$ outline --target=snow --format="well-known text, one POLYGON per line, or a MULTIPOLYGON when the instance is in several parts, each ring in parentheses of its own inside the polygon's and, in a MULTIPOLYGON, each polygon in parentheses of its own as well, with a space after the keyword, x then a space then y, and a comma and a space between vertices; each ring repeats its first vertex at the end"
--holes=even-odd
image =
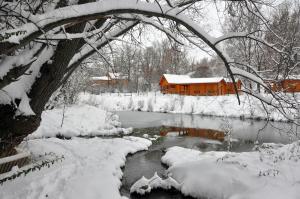
POLYGON ((29 99, 27 95, 25 94, 24 94, 19 105, 16 115, 35 115, 35 114, 31 108, 29 103, 29 99))
POLYGON ((136 182, 131 186, 130 191, 132 193, 138 193, 142 195, 143 195, 146 193, 150 193, 151 191, 152 190, 158 188, 169 189, 173 188, 178 189, 180 188, 180 186, 177 181, 176 181, 171 177, 166 178, 168 179, 163 179, 158 176, 156 172, 152 178, 148 179, 143 176, 143 177, 136 182))
POLYGON ((107 76, 101 76, 95 77, 91 77, 91 80, 107 80, 105 81, 109 80, 118 79, 116 80, 122 79, 126 79, 128 78, 124 75, 120 73, 115 73, 109 72, 107 76))
POLYGON ((125 79, 128 78, 124 75, 120 73, 109 72, 108 75, 111 79, 125 79))
POLYGON ((97 77, 91 77, 91 80, 105 80, 105 81, 109 80, 109 77, 105 76, 101 76, 97 77))
MULTIPOLYGON (((215 39, 209 35, 200 27, 194 22, 185 16, 181 11, 181 9, 173 8, 166 6, 159 5, 155 3, 147 3, 139 1, 131 0, 106 0, 98 2, 87 3, 80 5, 74 5, 61 8, 42 14, 38 15, 28 14, 28 20, 33 22, 24 25, 18 28, 2 31, 1 30, 0 34, 11 33, 21 31, 25 33, 15 37, 13 42, 18 42, 28 36, 36 32, 41 28, 53 23, 66 19, 70 19, 75 18, 81 16, 102 15, 106 15, 118 13, 118 14, 127 13, 140 13, 141 11, 146 12, 143 14, 151 13, 155 13, 158 15, 162 15, 162 13, 167 17, 171 18, 175 18, 182 22, 191 28, 199 34, 204 38, 211 43, 213 43, 215 39)), ((6 40, 1 41, 3 42, 9 42, 10 37, 6 40)))
MULTIPOLYGON (((242 118, 254 118, 265 119, 268 117, 265 110, 260 101, 260 100, 248 95, 240 95, 241 105, 239 105, 235 95, 217 96, 194 96, 172 95, 164 95, 160 93, 151 92, 149 93, 135 94, 137 93, 129 94, 118 94, 116 93, 96 95, 85 93, 80 95, 80 100, 83 102, 90 103, 109 111, 125 111, 123 110, 135 111, 164 112, 173 113, 196 114, 212 116, 222 116, 242 118)), ((285 121, 288 119, 272 106, 265 106, 270 113, 269 118, 278 121, 285 121)), ((273 97, 268 94, 261 94, 266 100, 273 97)), ((292 116, 293 112, 288 113, 292 116)))
POLYGON ((65 107, 65 111, 63 108, 58 108, 50 110, 45 110, 42 114, 42 119, 41 123, 39 127, 33 134, 29 135, 29 139, 30 138, 53 137, 57 135, 62 135, 66 137, 81 136, 109 135, 127 134, 131 133, 132 129, 130 128, 125 129, 120 127, 121 125, 118 116, 106 111, 96 107, 90 105, 82 104, 80 105, 74 105, 69 107, 65 107), (62 123, 63 116, 64 118, 62 123))
POLYGON ((30 155, 30 153, 26 152, 22 152, 15 155, 6 157, 0 159, 0 165, 3 164, 13 161, 17 160, 27 157, 31 156, 30 155))
POLYGON ((300 149, 300 141, 287 145, 263 144, 252 152, 237 153, 229 152, 204 152, 178 147, 173 147, 168 149, 166 154, 162 158, 162 162, 170 166, 168 170, 168 175, 175 179, 181 186, 179 190, 184 194, 196 197, 219 198, 250 198, 254 199, 265 198, 272 198, 276 199, 285 198, 293 199, 299 198, 300 192, 300 183, 299 185, 300 175, 299 169, 300 163, 299 159, 300 149))
MULTIPOLYGON (((146 150, 151 145, 150 141, 142 138, 132 137, 125 137, 123 138, 106 139, 98 138, 85 139, 83 138, 73 138, 70 140, 63 140, 55 138, 29 140, 29 141, 22 143, 20 147, 31 152, 32 156, 42 161, 45 153, 54 153, 59 156, 64 155, 63 161, 55 163, 49 167, 44 167, 40 170, 34 171, 10 181, 5 182, 0 188, 0 198, 7 199, 28 198, 44 198, 55 199, 59 198, 68 199, 80 199, 84 198, 93 199, 121 199, 119 191, 121 184, 122 171, 120 167, 124 166, 126 159, 126 155, 142 150, 146 150)), ((8 174, 1 174, 0 177, 1 178, 8 174)))
POLYGON ((253 74, 241 69, 234 67, 230 67, 230 70, 231 68, 233 74, 235 75, 239 75, 240 76, 245 77, 253 81, 258 83, 267 88, 268 87, 263 80, 264 79, 262 79, 259 77, 253 74))
POLYGON ((35 47, 31 50, 26 51, 15 56, 9 56, 3 57, 0 64, 1 64, 0 71, 0 79, 3 79, 4 76, 7 75, 8 72, 16 66, 25 65, 29 63, 34 60, 33 56, 41 46, 41 45, 37 44, 39 45, 33 46, 35 47))
POLYGON ((1 104, 9 104, 16 99, 21 99, 21 102, 18 108, 17 116, 18 115, 33 115, 34 113, 29 105, 29 103, 30 99, 28 98, 27 94, 31 89, 31 87, 35 81, 35 80, 40 74, 40 67, 51 58, 54 52, 54 47, 46 47, 41 53, 41 54, 26 72, 26 73, 19 78, 18 81, 13 82, 6 86, 1 90, 4 91, 0 93, 0 100, 1 104))
POLYGON ((190 76, 186 75, 181 75, 167 74, 163 74, 168 83, 173 84, 188 84, 205 83, 216 83, 221 81, 225 78, 222 77, 218 77, 204 78, 191 78, 190 76))

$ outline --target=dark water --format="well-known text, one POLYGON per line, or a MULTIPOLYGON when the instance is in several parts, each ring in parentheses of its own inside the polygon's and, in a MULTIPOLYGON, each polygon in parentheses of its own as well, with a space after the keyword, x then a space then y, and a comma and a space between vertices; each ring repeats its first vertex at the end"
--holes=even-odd
POLYGON ((174 146, 179 146, 204 151, 227 151, 230 142, 226 141, 224 130, 231 129, 231 134, 230 151, 234 151, 239 152, 252 150, 253 146, 256 141, 260 143, 265 142, 288 143, 297 138, 296 133, 286 133, 291 129, 296 132, 295 127, 290 124, 277 122, 267 123, 264 121, 257 121, 233 119, 229 119, 191 115, 137 112, 117 112, 124 127, 134 127, 134 136, 147 136, 152 138, 158 135, 161 137, 154 141, 148 151, 142 151, 128 157, 126 163, 122 181, 121 194, 130 198, 148 198, 165 199, 170 198, 179 199, 188 198, 175 191, 170 192, 162 190, 154 191, 145 196, 130 195, 130 189, 131 185, 143 176, 151 178, 156 171, 160 177, 164 177, 167 168, 161 164, 160 160, 164 153, 165 149, 174 146))

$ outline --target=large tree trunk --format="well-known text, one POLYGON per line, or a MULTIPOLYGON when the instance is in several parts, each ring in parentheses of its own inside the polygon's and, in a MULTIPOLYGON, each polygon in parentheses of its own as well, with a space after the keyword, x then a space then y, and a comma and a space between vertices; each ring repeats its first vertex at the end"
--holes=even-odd
POLYGON ((10 142, 16 138, 24 137, 34 131, 39 126, 40 122, 40 115, 30 116, 15 116, 15 113, 16 109, 14 105, 0 105, 0 119, 1 117, 0 126, 0 134, 1 142, 9 141, 10 142))
MULTIPOLYGON (((40 72, 41 76, 35 81, 29 94, 30 102, 31 107, 35 114, 34 116, 15 116, 16 106, 12 104, 10 105, 0 105, 0 118, 2 118, 0 122, 0 128, 1 132, 0 135, 1 140, 13 140, 18 137, 24 137, 29 134, 33 132, 37 129, 40 124, 41 118, 41 114, 46 104, 51 96, 60 86, 67 69, 69 62, 76 52, 79 46, 79 45, 83 45, 80 39, 73 39, 59 42, 54 54, 51 59, 53 60, 51 64, 45 63, 42 67, 40 72)), ((82 22, 71 27, 66 30, 70 33, 82 32, 85 26, 85 22, 82 22)), ((16 104, 17 106, 20 100, 16 100, 16 104)))

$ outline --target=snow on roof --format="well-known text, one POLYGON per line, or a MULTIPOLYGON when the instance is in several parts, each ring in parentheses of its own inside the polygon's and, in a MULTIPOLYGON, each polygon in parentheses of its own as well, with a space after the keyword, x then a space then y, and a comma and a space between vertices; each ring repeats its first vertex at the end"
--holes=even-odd
POLYGON ((91 80, 109 80, 109 77, 107 76, 101 76, 97 77, 91 77, 91 80))
POLYGON ((127 76, 120 73, 109 72, 108 74, 111 79, 127 79, 127 76))
POLYGON ((127 76, 120 73, 114 73, 110 72, 105 76, 99 76, 91 77, 91 80, 104 80, 106 81, 116 79, 114 80, 120 79, 118 80, 123 79, 127 79, 127 76))
POLYGON ((204 78, 191 78, 190 76, 186 75, 179 75, 167 74, 162 75, 164 76, 168 83, 173 84, 188 84, 205 83, 216 83, 221 81, 225 78, 222 77, 218 77, 204 78))

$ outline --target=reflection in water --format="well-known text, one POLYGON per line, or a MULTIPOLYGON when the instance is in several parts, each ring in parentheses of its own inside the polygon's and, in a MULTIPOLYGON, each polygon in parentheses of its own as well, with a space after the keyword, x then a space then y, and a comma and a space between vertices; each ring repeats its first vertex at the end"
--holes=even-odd
POLYGON ((232 129, 232 133, 231 138, 238 139, 254 141, 258 140, 261 144, 263 142, 282 143, 289 143, 294 140, 298 140, 299 131, 300 129, 291 123, 277 122, 268 122, 263 120, 259 121, 255 120, 242 120, 235 118, 226 118, 226 121, 220 117, 211 117, 198 115, 163 113, 141 112, 122 111, 117 113, 123 126, 124 127, 143 128, 165 126, 170 126, 187 128, 214 129, 222 132, 222 125, 228 121, 232 129))
POLYGON ((224 132, 218 130, 199 128, 193 128, 175 127, 165 127, 167 128, 163 128, 160 132, 160 136, 167 136, 170 134, 174 134, 174 133, 178 136, 183 136, 198 137, 216 140, 223 142, 225 136, 224 132))
MULTIPOLYGON (((195 115, 171 114, 140 112, 132 112, 127 111, 118 113, 121 122, 124 127, 134 127, 133 135, 140 136, 147 134, 151 137, 158 135, 162 136, 150 147, 148 151, 139 152, 133 155, 128 157, 126 163, 122 180, 121 194, 130 198, 166 199, 173 198, 184 199, 185 197, 179 193, 171 194, 165 191, 154 192, 149 195, 136 197, 130 196, 129 192, 131 185, 143 176, 151 178, 156 171, 160 177, 164 176, 166 169, 160 162, 162 156, 167 148, 174 146, 179 146, 199 150, 203 152, 210 151, 227 151, 227 144, 224 133, 221 127, 224 121, 222 118, 210 117, 206 117, 195 115)), ((266 121, 257 121, 233 119, 227 119, 232 127, 232 133, 231 138, 239 140, 231 143, 231 151, 236 152, 248 151, 252 150, 255 141, 264 142, 287 143, 291 142, 297 138, 297 133, 293 134, 286 134, 290 129, 295 130, 295 126, 289 123, 271 122, 266 124, 266 121)))

